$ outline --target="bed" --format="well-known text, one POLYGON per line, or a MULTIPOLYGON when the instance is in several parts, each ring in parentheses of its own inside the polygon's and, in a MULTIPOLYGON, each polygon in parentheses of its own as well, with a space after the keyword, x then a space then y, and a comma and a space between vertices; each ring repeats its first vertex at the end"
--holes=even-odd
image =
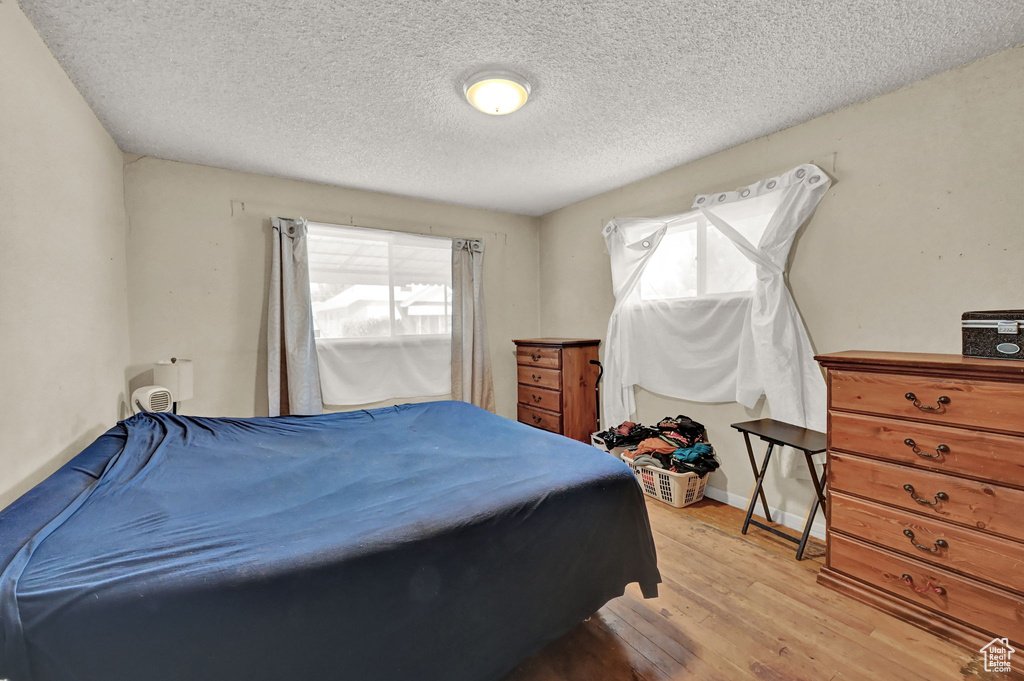
POLYGON ((141 414, 122 422, 0 514, 0 678, 15 681, 313 681, 318 679, 486 681, 501 678, 523 658, 585 619, 635 581, 647 597, 656 595, 659 574, 642 494, 627 466, 593 447, 511 421, 460 402, 435 402, 319 416, 237 419, 141 414))

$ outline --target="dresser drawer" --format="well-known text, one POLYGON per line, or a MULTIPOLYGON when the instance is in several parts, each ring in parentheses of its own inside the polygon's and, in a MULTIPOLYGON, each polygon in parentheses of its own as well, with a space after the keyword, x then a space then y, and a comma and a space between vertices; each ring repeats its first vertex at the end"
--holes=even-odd
POLYGON ((885 547, 904 554, 1019 592, 1024 592, 1024 544, 963 527, 837 493, 830 493, 830 528, 885 547))
POLYGON ((552 389, 557 390, 561 389, 560 380, 560 372, 557 370, 540 368, 521 365, 517 367, 518 371, 518 383, 532 386, 552 389))
POLYGON ((831 438, 830 446, 834 449, 877 457, 901 463, 1024 487, 1024 437, 1011 436, 901 420, 831 411, 829 417, 831 438))
POLYGON ((1018 433, 1024 433, 1024 384, 965 380, 953 380, 907 375, 841 371, 829 371, 830 381, 831 409, 857 411, 912 419, 941 424, 948 424, 1018 433))
POLYGON ((1024 541, 1024 491, 850 455, 830 452, 828 466, 828 481, 829 489, 882 502, 929 516, 967 525, 1024 541))
POLYGON ((518 402, 525 405, 541 408, 549 411, 558 412, 562 411, 562 394, 558 391, 525 385, 518 385, 518 402))
POLYGON ((1008 592, 921 562, 838 535, 834 534, 829 537, 829 562, 832 569, 846 574, 887 592, 964 622, 993 635, 1009 637, 1015 644, 1024 641, 1024 602, 1017 596, 1008 592))
POLYGON ((561 349, 549 347, 519 345, 516 350, 517 364, 523 365, 558 369, 561 365, 561 349))
POLYGON ((561 433, 561 415, 521 404, 518 404, 518 420, 523 423, 535 426, 535 427, 557 433, 561 433))

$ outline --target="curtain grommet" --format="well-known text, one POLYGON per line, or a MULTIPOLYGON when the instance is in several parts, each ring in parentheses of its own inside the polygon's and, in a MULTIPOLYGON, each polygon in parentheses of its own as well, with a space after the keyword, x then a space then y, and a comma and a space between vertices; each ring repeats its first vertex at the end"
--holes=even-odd
POLYGON ((800 179, 802 179, 806 174, 806 170, 802 168, 801 168, 796 171, 796 177, 800 179))
POLYGON ((646 248, 650 248, 652 243, 648 240, 643 240, 641 243, 642 247, 646 248))
POLYGON ((720 202, 724 201, 727 197, 727 195, 726 194, 723 194, 719 195, 717 200, 720 202))
POLYGON ((701 204, 705 202, 705 197, 703 196, 699 197, 698 197, 696 202, 697 204, 701 204))
POLYGON ((750 195, 750 189, 748 188, 743 190, 740 194, 741 197, 745 198, 750 195))
POLYGON ((777 184, 777 180, 770 180, 766 185, 768 189, 774 189, 777 184))
POLYGON ((819 175, 814 175, 810 177, 808 181, 810 184, 814 184, 818 182, 821 178, 819 175))

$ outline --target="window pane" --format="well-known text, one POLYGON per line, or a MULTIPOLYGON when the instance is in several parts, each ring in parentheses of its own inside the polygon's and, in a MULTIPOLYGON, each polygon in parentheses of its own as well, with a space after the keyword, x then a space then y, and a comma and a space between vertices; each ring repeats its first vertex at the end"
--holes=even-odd
POLYGON ((756 279, 756 270, 754 264, 734 245, 732 241, 710 223, 707 228, 707 294, 736 292, 753 290, 756 279))
POLYGON ((438 335, 451 333, 451 242, 447 240, 429 239, 416 243, 396 243, 392 245, 392 253, 396 329, 396 335, 438 335))
POLYGON ((451 333, 451 287, 444 285, 412 285, 395 288, 396 318, 396 334, 401 335, 439 335, 451 333))
POLYGON ((351 234, 346 230, 310 226, 307 238, 309 257, 310 281, 315 337, 322 338, 388 337, 391 333, 388 288, 388 244, 386 240, 351 234))
POLYGON ((388 290, 388 286, 372 285, 354 285, 346 287, 335 294, 332 286, 331 295, 323 300, 318 301, 316 295, 317 285, 312 283, 311 288, 314 292, 313 304, 314 330, 316 338, 344 338, 387 337, 391 335, 388 290))
POLYGON ((640 283, 640 292, 642 300, 653 300, 694 297, 698 293, 697 232, 695 225, 684 229, 666 233, 645 267, 640 283))
MULTIPOLYGON (((756 267, 731 240, 697 211, 669 218, 669 230, 649 260, 641 277, 639 289, 641 300, 663 300, 753 291, 756 281, 756 267)), ((759 244, 771 217, 780 205, 782 193, 776 192, 748 200, 714 206, 712 212, 721 218, 756 248, 759 244)), ((643 238, 643 228, 638 224, 629 237, 632 242, 643 238)))
POLYGON ((382 338, 397 335, 427 335, 450 334, 451 302, 451 242, 447 239, 358 228, 310 224, 307 236, 314 329, 317 338, 382 338))

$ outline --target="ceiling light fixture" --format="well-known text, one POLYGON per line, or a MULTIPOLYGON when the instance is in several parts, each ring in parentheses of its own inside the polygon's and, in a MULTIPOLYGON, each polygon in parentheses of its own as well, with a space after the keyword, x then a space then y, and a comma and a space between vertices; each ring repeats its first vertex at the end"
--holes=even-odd
POLYGON ((521 76, 513 72, 501 70, 490 70, 476 73, 465 82, 464 89, 467 100, 478 110, 491 115, 504 115, 514 112, 524 105, 531 91, 530 84, 521 76))

